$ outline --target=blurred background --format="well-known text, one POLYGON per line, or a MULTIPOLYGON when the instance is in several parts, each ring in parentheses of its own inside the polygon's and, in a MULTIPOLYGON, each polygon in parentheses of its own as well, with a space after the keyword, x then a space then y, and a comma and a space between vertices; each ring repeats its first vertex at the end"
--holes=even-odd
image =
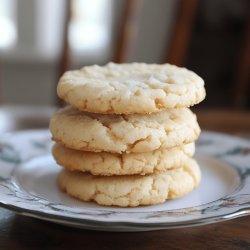
POLYGON ((0 103, 6 105, 50 106, 58 103, 55 92, 56 85, 60 76, 65 70, 93 64, 104 64, 110 61, 121 62, 171 63, 189 68, 204 78, 206 84, 207 98, 199 107, 210 108, 230 108, 244 110, 250 109, 250 87, 249 79, 250 57, 250 49, 249 0, 101 0, 0 0, 0 103))

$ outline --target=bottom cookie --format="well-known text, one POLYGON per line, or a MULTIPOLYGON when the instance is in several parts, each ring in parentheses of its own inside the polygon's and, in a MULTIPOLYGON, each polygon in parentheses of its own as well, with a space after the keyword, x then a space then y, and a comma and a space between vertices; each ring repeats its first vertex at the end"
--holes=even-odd
POLYGON ((84 201, 94 201, 99 204, 109 206, 132 207, 143 205, 151 205, 161 203, 167 200, 181 197, 190 192, 199 185, 201 177, 200 169, 195 160, 189 159, 183 167, 181 168, 170 170, 164 173, 142 176, 138 175, 128 176, 96 176, 76 171, 62 170, 58 177, 58 184, 61 189, 70 195, 84 201))

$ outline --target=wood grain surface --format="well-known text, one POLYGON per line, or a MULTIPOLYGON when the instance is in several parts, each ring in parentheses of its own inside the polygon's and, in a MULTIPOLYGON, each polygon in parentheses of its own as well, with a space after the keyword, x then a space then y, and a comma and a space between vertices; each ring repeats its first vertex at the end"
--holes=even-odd
POLYGON ((96 231, 90 231, 63 226, 48 222, 26 217, 20 215, 16 215, 4 209, 0 209, 0 249, 78 249, 169 249, 225 249, 229 250, 244 249, 249 249, 250 245, 250 217, 244 217, 220 223, 197 227, 190 228, 147 232, 127 233, 100 232, 96 231))

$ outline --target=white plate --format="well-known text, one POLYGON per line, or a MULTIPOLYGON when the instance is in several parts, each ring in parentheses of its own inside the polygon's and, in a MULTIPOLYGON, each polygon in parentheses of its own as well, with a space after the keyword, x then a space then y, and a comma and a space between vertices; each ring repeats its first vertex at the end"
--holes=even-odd
POLYGON ((159 205, 134 208, 103 207, 92 203, 84 203, 69 197, 58 189, 56 182, 56 177, 60 168, 54 161, 50 153, 51 146, 50 135, 47 130, 34 130, 13 133, 2 135, 0 141, 0 205, 21 214, 71 226, 97 230, 114 231, 141 231, 201 225, 225 220, 249 214, 250 210, 250 142, 239 138, 210 132, 203 132, 197 143, 197 150, 196 157, 202 169, 202 181, 200 187, 188 195, 180 199, 169 201, 159 205))

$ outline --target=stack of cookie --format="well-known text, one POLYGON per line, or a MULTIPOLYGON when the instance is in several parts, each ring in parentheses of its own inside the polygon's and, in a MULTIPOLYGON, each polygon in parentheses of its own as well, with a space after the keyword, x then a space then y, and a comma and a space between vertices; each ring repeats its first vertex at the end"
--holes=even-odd
POLYGON ((200 134, 200 129, 195 116, 188 107, 201 101, 205 98, 204 82, 198 75, 186 69, 167 64, 160 65, 139 63, 125 64, 118 64, 110 63, 104 66, 93 66, 85 67, 80 70, 66 72, 59 81, 58 88, 58 96, 71 105, 56 112, 49 123, 53 139, 56 143, 53 148, 53 155, 57 163, 64 168, 59 175, 58 182, 61 189, 70 195, 85 201, 94 201, 102 205, 112 205, 126 207, 161 203, 167 200, 180 197, 190 192, 198 186, 201 178, 199 166, 192 157, 195 150, 194 142, 200 134))

